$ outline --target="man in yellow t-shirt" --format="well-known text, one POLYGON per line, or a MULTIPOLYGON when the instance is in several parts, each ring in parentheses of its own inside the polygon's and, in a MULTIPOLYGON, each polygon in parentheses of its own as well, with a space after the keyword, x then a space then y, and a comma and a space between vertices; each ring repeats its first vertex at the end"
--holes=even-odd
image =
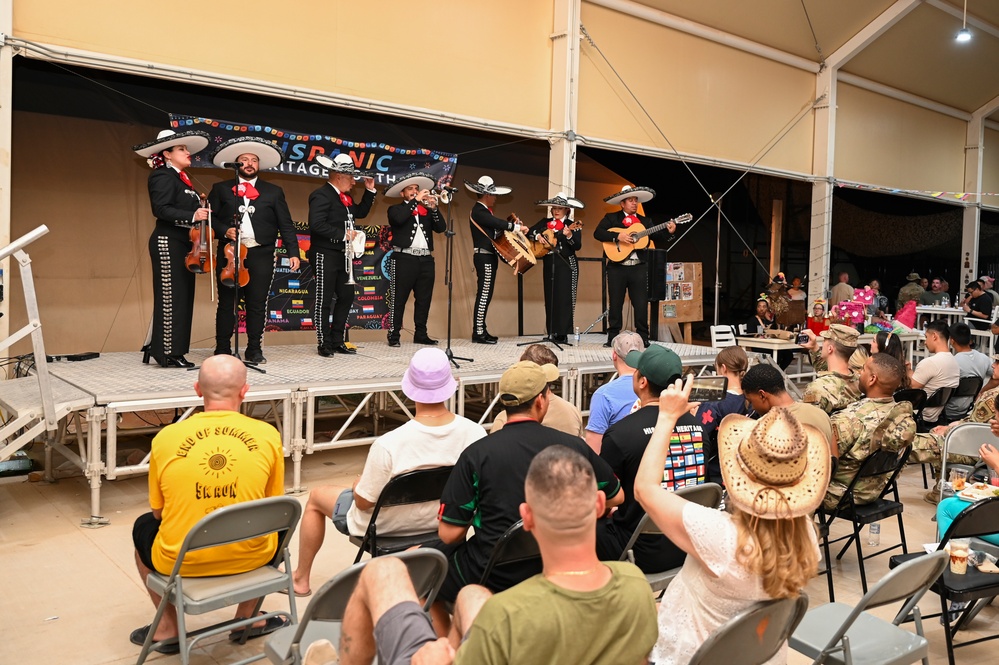
MULTIPOLYGON (((139 517, 132 528, 136 562, 143 584, 152 569, 167 576, 171 573, 185 538, 192 527, 207 514, 225 506, 283 494, 284 466, 280 435, 273 426, 240 414, 239 408, 248 389, 245 366, 236 358, 228 355, 211 356, 203 363, 194 386, 196 392, 204 401, 204 412, 166 427, 153 439, 150 457, 149 482, 149 500, 152 511, 139 517)), ((199 577, 242 573, 265 565, 277 555, 277 533, 260 538, 190 553, 185 559, 181 571, 184 576, 199 577)), ((163 616, 154 635, 154 642, 178 636, 176 612, 171 608, 163 616)), ((276 617, 248 628, 248 639, 270 633, 286 624, 288 620, 276 617)), ((249 617, 258 602, 254 599, 240 604, 236 611, 236 618, 249 617)), ((149 629, 148 625, 131 632, 130 639, 134 644, 142 645, 149 629)), ((174 642, 158 647, 159 652, 177 653, 180 645, 174 642)), ((161 597, 149 590, 154 606, 159 606, 161 597)), ((240 640, 243 631, 237 631, 230 637, 240 640)))

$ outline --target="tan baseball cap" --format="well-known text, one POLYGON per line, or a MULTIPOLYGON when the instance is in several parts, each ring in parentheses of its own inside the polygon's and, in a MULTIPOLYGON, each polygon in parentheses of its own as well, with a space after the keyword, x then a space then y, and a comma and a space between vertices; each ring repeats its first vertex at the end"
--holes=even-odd
POLYGON ((539 395, 549 383, 559 378, 560 374, 558 368, 551 364, 539 365, 530 361, 520 361, 509 368, 501 377, 499 383, 500 402, 506 406, 518 406, 524 404, 539 395))
POLYGON ((860 333, 854 328, 841 324, 832 324, 829 329, 820 333, 821 338, 829 339, 850 348, 856 348, 858 344, 858 340, 860 333))

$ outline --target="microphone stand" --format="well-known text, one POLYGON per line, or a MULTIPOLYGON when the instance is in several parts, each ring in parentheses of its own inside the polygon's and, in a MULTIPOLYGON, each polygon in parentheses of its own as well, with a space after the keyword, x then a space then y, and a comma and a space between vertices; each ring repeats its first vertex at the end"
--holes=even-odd
POLYGON ((456 369, 461 369, 457 361, 474 362, 473 358, 455 356, 451 347, 452 340, 453 276, 453 239, 455 235, 453 224, 452 206, 454 202, 453 196, 448 206, 445 236, 445 283, 447 287, 447 344, 445 350, 446 356, 456 369))

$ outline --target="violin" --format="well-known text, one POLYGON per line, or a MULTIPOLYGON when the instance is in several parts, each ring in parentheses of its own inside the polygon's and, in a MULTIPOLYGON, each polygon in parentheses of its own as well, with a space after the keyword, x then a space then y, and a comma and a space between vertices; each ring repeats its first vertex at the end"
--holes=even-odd
POLYGON ((226 244, 223 251, 225 261, 219 275, 220 284, 227 287, 233 287, 237 282, 241 288, 248 284, 250 277, 249 272, 245 265, 245 261, 247 254, 247 247, 241 244, 241 235, 237 232, 237 239, 226 244), (238 245, 238 256, 236 249, 238 245))
MULTIPOLYGON (((211 247, 213 240, 210 212, 206 220, 199 221, 197 225, 190 230, 189 235, 192 244, 192 248, 185 258, 185 264, 188 270, 197 274, 203 274, 211 271, 211 247)), ((203 192, 200 196, 200 203, 202 208, 208 208, 207 195, 203 192)))

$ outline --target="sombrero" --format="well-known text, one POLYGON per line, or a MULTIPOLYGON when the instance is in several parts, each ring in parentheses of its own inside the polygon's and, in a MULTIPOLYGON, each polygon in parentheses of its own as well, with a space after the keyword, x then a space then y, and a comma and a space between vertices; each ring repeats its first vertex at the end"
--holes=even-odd
POLYGON ((132 150, 142 157, 147 158, 166 149, 185 144, 191 154, 196 154, 208 146, 210 138, 207 133, 196 130, 188 130, 181 132, 176 132, 170 128, 160 131, 155 140, 139 145, 133 146, 132 150))
POLYGON ((582 209, 586 207, 581 201, 575 198, 566 196, 563 192, 558 192, 554 197, 536 202, 536 206, 554 206, 577 209, 582 209))
POLYGON ((512 187, 500 186, 495 185, 493 179, 488 176, 481 176, 476 183, 471 183, 465 179, 464 183, 467 189, 477 194, 504 195, 512 192, 512 187))
POLYGON ((339 153, 332 159, 326 155, 316 155, 315 160, 318 164, 332 173, 338 173, 350 175, 356 178, 373 177, 370 173, 357 169, 354 165, 353 159, 347 154, 343 153, 339 153))
POLYGON ((249 153, 258 157, 260 170, 265 170, 273 168, 281 164, 285 157, 283 151, 272 141, 257 137, 237 137, 223 142, 212 156, 213 165, 221 167, 225 163, 236 162, 240 155, 249 153))
POLYGON ((738 414, 729 414, 720 423, 718 442, 718 455, 730 502, 744 512, 762 519, 787 519, 810 514, 822 504, 830 479, 830 447, 824 436, 812 426, 800 423, 788 409, 775 407, 757 421, 738 414))
POLYGON ((609 204, 619 204, 624 200, 631 197, 636 197, 639 203, 644 203, 652 200, 655 196, 655 191, 647 187, 640 187, 624 186, 620 192, 605 198, 604 201, 609 204))
POLYGON ((399 180, 386 190, 384 195, 388 197, 398 197, 402 195, 402 190, 411 185, 418 185, 420 190, 427 189, 431 189, 435 186, 436 180, 430 173, 422 171, 418 171, 410 174, 399 180))

